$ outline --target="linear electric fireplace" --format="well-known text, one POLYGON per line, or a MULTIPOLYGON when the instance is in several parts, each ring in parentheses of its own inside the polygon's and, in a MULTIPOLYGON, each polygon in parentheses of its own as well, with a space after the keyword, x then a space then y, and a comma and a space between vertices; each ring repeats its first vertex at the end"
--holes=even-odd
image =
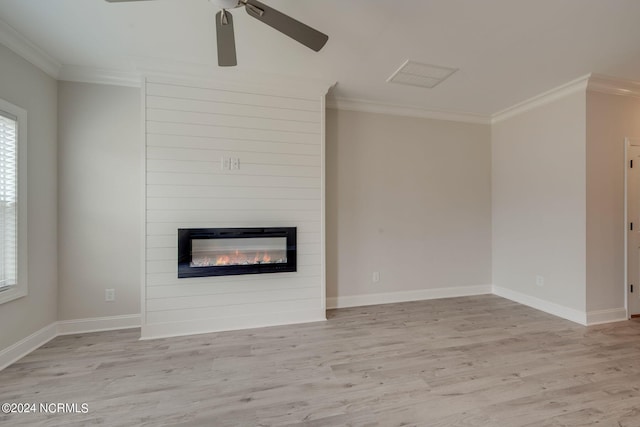
POLYGON ((178 278, 234 275, 288 272, 296 272, 296 227, 285 227, 281 228, 234 228, 178 229, 178 278))

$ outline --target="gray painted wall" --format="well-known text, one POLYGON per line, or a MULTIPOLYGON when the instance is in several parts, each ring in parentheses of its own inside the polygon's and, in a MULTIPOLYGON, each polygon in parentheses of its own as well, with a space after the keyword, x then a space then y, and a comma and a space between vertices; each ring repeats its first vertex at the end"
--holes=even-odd
POLYGON ((141 122, 141 98, 140 89, 105 85, 65 82, 58 82, 58 107, 59 129, 58 133, 59 237, 58 253, 59 271, 59 320, 77 319, 134 314, 140 313, 141 250, 142 242, 142 181, 143 157, 141 122), (105 302, 105 292, 107 288, 115 290, 116 299, 112 302, 105 302))
POLYGON ((584 312, 586 300, 586 166, 585 162, 586 150, 586 92, 583 90, 496 123, 492 128, 493 283, 497 286, 558 305, 584 312), (537 275, 544 277, 544 286, 536 286, 537 275))
POLYGON ((464 123, 329 109, 327 115, 327 297, 358 296, 381 293, 491 284, 491 188, 490 125, 464 123), (380 272, 380 282, 372 283, 373 271, 380 272))
POLYGON ((6 348, 57 320, 57 239, 56 130, 57 124, 56 109, 57 87, 56 81, 34 66, 0 44, 0 98, 27 110, 28 155, 27 160, 28 180, 28 285, 29 291, 28 296, 0 305, 0 325, 4 325, 0 334, 0 349, 6 348))

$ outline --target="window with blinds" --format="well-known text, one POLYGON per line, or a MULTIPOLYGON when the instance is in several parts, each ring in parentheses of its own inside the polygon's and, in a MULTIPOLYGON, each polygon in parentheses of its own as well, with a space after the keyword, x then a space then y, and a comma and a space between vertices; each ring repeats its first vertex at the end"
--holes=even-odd
POLYGON ((0 242, 0 291, 5 291, 17 284, 17 210, 18 196, 17 192, 18 128, 17 118, 8 113, 0 110, 0 242))

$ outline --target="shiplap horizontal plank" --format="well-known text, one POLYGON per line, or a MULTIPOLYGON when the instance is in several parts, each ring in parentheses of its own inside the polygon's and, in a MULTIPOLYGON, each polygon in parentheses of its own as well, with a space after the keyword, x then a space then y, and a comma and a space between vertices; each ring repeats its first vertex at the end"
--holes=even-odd
POLYGON ((282 313, 294 311, 318 309, 321 307, 318 296, 313 298, 307 299, 276 301, 271 301, 267 304, 262 302, 251 304, 247 304, 198 308, 192 308, 181 310, 151 311, 147 313, 146 320, 148 324, 175 322, 190 320, 195 320, 237 317, 250 314, 254 316, 263 314, 276 313, 282 313))
MULTIPOLYGON (((147 260, 152 260, 161 261, 159 260, 175 261, 177 257, 176 249, 172 248, 147 248, 146 252, 147 254, 147 260)), ((320 254, 320 245, 316 243, 309 244, 297 244, 297 254, 301 255, 312 254, 320 254)))
POLYGON ((147 137, 147 147, 156 147, 189 149, 212 150, 224 152, 225 154, 230 155, 229 153, 278 153, 298 155, 320 155, 320 146, 313 144, 301 144, 285 142, 275 142, 260 140, 247 140, 218 138, 196 137, 177 135, 171 135, 149 134, 147 137))
POLYGON ((313 188, 281 188, 275 187, 271 188, 259 187, 232 187, 196 186, 198 187, 186 186, 156 185, 147 185, 147 198, 165 197, 186 198, 198 197, 199 198, 252 198, 275 199, 321 199, 321 193, 319 189, 313 188))
POLYGON ((252 176, 305 177, 320 178, 321 172, 320 166, 273 165, 269 164, 253 164, 240 161, 240 170, 222 170, 220 166, 220 162, 196 161, 160 160, 151 159, 147 161, 147 169, 149 174, 154 172, 183 174, 188 173, 193 174, 223 176, 252 176))
MULTIPOLYGON (((177 248, 177 228, 172 234, 164 235, 147 235, 146 240, 146 248, 177 248)), ((297 242, 301 244, 319 243, 321 238, 320 233, 316 232, 306 233, 298 231, 297 234, 297 242)))
POLYGON ((147 303, 148 311, 173 310, 178 310, 188 308, 213 307, 243 304, 248 304, 260 302, 267 303, 283 300, 296 300, 317 297, 318 288, 308 286, 288 289, 267 289, 259 291, 235 294, 223 293, 225 294, 186 296, 154 299, 152 298, 147 298, 147 303))
POLYGON ((177 248, 177 229, 175 232, 171 235, 151 235, 147 232, 146 241, 146 248, 177 248))
POLYGON ((313 144, 314 140, 318 139, 319 134, 253 129, 230 128, 200 125, 192 125, 179 123, 159 122, 146 120, 147 133, 166 135, 179 135, 199 137, 221 138, 247 140, 298 143, 303 144, 313 144))
POLYGON ((277 282, 266 283, 262 281, 234 282, 228 282, 216 284, 208 283, 182 283, 175 285, 170 285, 148 286, 146 292, 147 298, 152 299, 172 298, 184 296, 193 296, 216 295, 232 293, 240 295, 244 293, 249 293, 270 290, 277 291, 307 287, 317 290, 320 278, 318 266, 318 273, 313 280, 281 280, 277 282))
POLYGON ((167 110, 196 112, 225 115, 241 116, 280 120, 294 121, 320 124, 318 111, 310 111, 259 106, 255 105, 244 105, 213 101, 210 100, 204 101, 189 99, 183 99, 149 95, 146 99, 146 105, 148 109, 160 109, 167 110))
POLYGON ((283 120, 259 118, 242 116, 223 115, 199 112, 190 112, 154 109, 147 109, 147 114, 146 118, 148 121, 174 123, 179 123, 191 125, 201 125, 223 127, 246 129, 253 129, 274 131, 295 132, 314 134, 319 134, 321 130, 318 123, 301 122, 288 120, 283 120))
POLYGON ((159 83, 149 81, 146 86, 146 91, 147 95, 158 96, 181 99, 186 99, 224 103, 258 106, 315 112, 319 115, 320 111, 320 101, 311 99, 275 96, 266 94, 262 94, 187 86, 159 83))
POLYGON ((151 261, 147 260, 145 264, 145 278, 150 274, 165 273, 170 273, 177 276, 177 262, 159 261, 151 261))
MULTIPOLYGON (((173 260, 162 260, 158 261, 148 260, 146 263, 146 273, 148 274, 169 273, 177 278, 177 262, 174 258, 173 260)), ((320 261, 316 255, 317 254, 305 255, 298 254, 297 261, 297 273, 303 273, 307 267, 319 266, 320 261)), ((236 276, 238 281, 240 277, 254 278, 254 276, 249 275, 247 276, 236 276)), ((226 281, 234 281, 233 277, 229 276, 226 281)), ((256 278, 250 280, 261 280, 262 276, 257 276, 256 278)), ((277 273, 281 275, 285 273, 277 273)))
MULTIPOLYGON (((276 177, 289 177, 302 178, 306 177, 320 179, 321 169, 319 165, 307 165, 303 166, 293 165, 263 164, 247 163, 240 160, 240 170, 221 170, 220 161, 195 161, 173 160, 160 160, 150 159, 147 161, 148 173, 160 173, 202 175, 209 175, 235 177, 239 176, 276 177)), ((200 183, 200 177, 198 177, 196 182, 200 183)), ((284 163, 288 159, 283 159, 284 163)))
POLYGON ((292 211, 286 210, 275 209, 271 210, 233 210, 221 211, 217 210, 203 211, 163 210, 148 210, 146 216, 148 222, 198 222, 202 224, 213 222, 227 221, 231 218, 235 218, 239 222, 247 222, 251 221, 255 223, 262 221, 281 221, 295 225, 295 221, 310 221, 315 220, 320 221, 320 212, 306 211, 292 211))
POLYGON ((281 199, 247 198, 243 199, 237 198, 221 199, 223 198, 151 198, 147 200, 147 210, 175 210, 180 209, 184 211, 193 210, 263 210, 275 208, 285 210, 312 211, 317 211, 321 208, 321 203, 319 199, 281 199))
POLYGON ((257 179, 255 175, 245 175, 236 173, 220 174, 204 174, 184 173, 162 172, 147 172, 147 185, 177 185, 235 187, 245 187, 249 186, 260 187, 279 187, 302 188, 320 188, 320 179, 316 177, 286 176, 261 176, 257 179))
POLYGON ((146 229, 148 236, 161 235, 166 235, 175 234, 178 228, 221 228, 244 227, 283 227, 294 226, 298 228, 298 232, 315 232, 319 233, 321 229, 321 225, 319 220, 303 221, 298 220, 294 223, 278 220, 269 221, 262 219, 258 221, 244 221, 230 220, 215 222, 186 222, 182 221, 176 222, 147 223, 146 229))
POLYGON ((209 285, 212 287, 223 286, 227 283, 239 286, 248 283, 262 283, 265 289, 269 289, 273 286, 285 286, 286 283, 293 284, 292 287, 299 286, 307 286, 318 281, 320 276, 318 265, 301 266, 297 272, 277 273, 257 275, 251 274, 243 275, 185 278, 178 278, 177 274, 169 273, 149 273, 147 279, 147 289, 159 286, 175 286, 177 287, 191 285, 209 285))
POLYGON ((193 278, 177 278, 177 275, 170 273, 150 273, 147 278, 147 289, 159 286, 174 286, 179 289, 182 286, 202 285, 204 286, 209 285, 212 289, 211 293, 215 293, 213 288, 219 286, 223 286, 227 283, 237 284, 241 290, 242 284, 259 282, 265 286, 261 289, 271 289, 272 286, 279 287, 286 286, 287 283, 293 285, 289 287, 304 286, 309 286, 319 282, 320 272, 317 266, 306 266, 300 268, 299 272, 265 274, 261 275, 246 275, 193 278), (227 280, 233 277, 236 280, 227 280))
MULTIPOLYGON (((254 153, 244 152, 241 154, 237 154, 220 150, 211 150, 180 148, 147 147, 147 160, 161 160, 165 162, 158 165, 151 164, 155 167, 148 170, 163 170, 161 165, 167 165, 167 162, 178 162, 182 161, 201 162, 209 162, 215 164, 215 167, 225 173, 230 173, 230 171, 224 171, 221 167, 221 157, 225 156, 227 157, 231 156, 240 158, 241 171, 246 164, 257 165, 274 165, 297 166, 312 166, 319 167, 321 164, 320 154, 314 155, 304 155, 280 153, 254 153)), ((165 171, 172 171, 168 167, 165 171)))

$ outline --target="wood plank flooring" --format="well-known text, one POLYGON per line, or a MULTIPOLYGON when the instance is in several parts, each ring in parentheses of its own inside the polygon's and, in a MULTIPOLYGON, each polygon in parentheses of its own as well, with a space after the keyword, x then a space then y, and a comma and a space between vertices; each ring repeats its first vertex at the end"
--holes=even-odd
POLYGON ((10 426, 286 426, 457 426, 544 427, 596 425, 625 427, 640 426, 640 321, 636 320, 586 328, 492 295, 331 310, 328 321, 301 325, 266 328, 145 341, 138 341, 138 329, 58 337, 0 373, 0 402, 39 403, 43 402, 88 403, 88 413, 56 414, 0 414, 0 424, 10 426))

